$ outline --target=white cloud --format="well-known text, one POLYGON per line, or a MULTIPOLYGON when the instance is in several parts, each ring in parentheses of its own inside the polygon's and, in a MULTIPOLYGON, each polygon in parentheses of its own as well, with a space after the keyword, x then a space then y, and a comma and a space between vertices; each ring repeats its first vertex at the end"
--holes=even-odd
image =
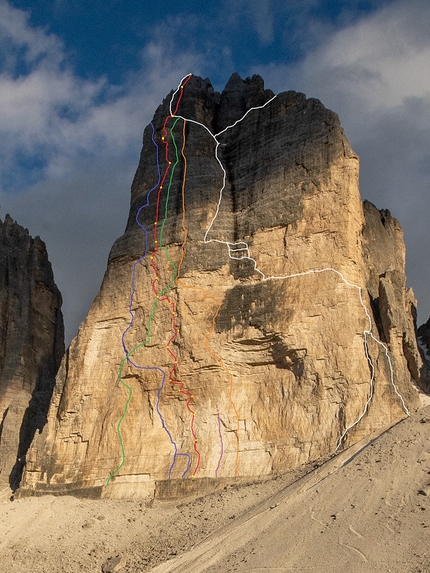
POLYGON ((62 43, 56 35, 49 34, 42 28, 36 28, 29 26, 28 20, 29 16, 27 12, 14 8, 5 0, 0 0, 0 41, 3 45, 8 45, 8 49, 2 55, 3 59, 7 54, 7 67, 10 72, 14 71, 18 58, 18 54, 11 48, 19 46, 25 47, 25 52, 20 54, 29 65, 33 64, 41 57, 49 57, 50 60, 57 60, 58 54, 62 47, 62 43))
MULTIPOLYGON (((3 48, 0 58, 0 189, 1 218, 8 212, 34 235, 39 234, 46 243, 58 285, 63 295, 68 338, 75 333, 101 283, 109 250, 114 240, 123 232, 127 217, 131 183, 138 161, 143 129, 166 94, 190 71, 199 71, 204 56, 178 50, 168 24, 153 33, 159 41, 149 42, 142 52, 142 65, 139 73, 131 74, 125 86, 110 86, 104 78, 93 81, 77 77, 69 65, 61 41, 43 29, 30 27, 27 14, 0 1, 0 44, 3 48)), ((172 29, 181 29, 177 21, 169 23, 172 29)))
MULTIPOLYGON (((77 77, 70 65, 62 42, 44 29, 30 27, 27 14, 0 0, 0 170, 10 190, 0 189, 1 217, 8 211, 34 235, 38 234, 46 241, 57 281, 63 294, 69 334, 74 334, 101 282, 109 249, 114 240, 123 231, 128 211, 130 185, 138 160, 143 129, 166 94, 190 71, 204 76, 234 71, 232 56, 225 42, 209 27, 202 33, 200 20, 183 15, 167 19, 155 30, 142 52, 141 69, 130 75, 125 86, 112 86, 103 78, 88 80, 77 77), (29 170, 23 168, 22 162, 29 161, 29 170)), ((362 188, 364 196, 382 207, 390 208, 403 225, 410 254, 409 277, 421 302, 423 321, 430 312, 430 301, 426 301, 430 272, 422 263, 420 246, 428 234, 425 216, 430 210, 428 158, 430 121, 430 6, 423 0, 410 0, 406 6, 398 1, 330 35, 318 36, 319 45, 303 61, 293 67, 276 65, 249 69, 250 73, 262 73, 268 87, 276 91, 295 89, 316 97, 339 114, 348 136, 362 160, 362 188)), ((271 41, 278 2, 271 0, 260 9, 255 2, 248 6, 241 0, 224 0, 224 5, 239 5, 240 10, 225 16, 235 21, 248 10, 246 17, 259 35, 262 43, 271 41), (265 11, 268 18, 257 26, 265 11)), ((293 3, 298 10, 302 1, 293 3)))
POLYGON ((274 9, 271 0, 250 0, 249 6, 251 17, 261 43, 265 45, 272 43, 274 39, 274 9))
MULTIPOLYGON (((29 24, 27 14, 0 2, 0 44, 4 47, 0 61, 0 156, 3 175, 14 174, 18 152, 30 158, 35 155, 46 163, 39 177, 57 177, 67 174, 75 156, 109 154, 116 156, 135 152, 139 145, 141 131, 163 95, 177 82, 181 66, 186 67, 187 60, 196 61, 183 53, 175 60, 172 53, 168 54, 169 42, 164 40, 160 45, 149 44, 143 52, 141 72, 130 77, 127 85, 121 87, 109 85, 105 78, 90 80, 79 78, 70 67, 61 41, 41 28, 32 28, 29 24)), ((15 188, 26 185, 26 181, 21 179, 8 184, 15 188)))
POLYGON ((68 333, 73 333, 84 316, 101 282, 110 245, 124 228, 129 200, 129 186, 138 156, 145 111, 149 114, 150 110, 140 103, 138 93, 122 92, 102 79, 91 81, 77 77, 69 65, 61 41, 43 29, 30 27, 26 13, 11 7, 5 2, 0 2, 0 44, 2 48, 0 59, 0 188, 1 217, 8 212, 35 235, 40 235, 47 245, 57 282, 62 292, 68 333))
POLYGON ((430 96, 430 37, 428 33, 430 26, 430 4, 421 0, 413 0, 409 2, 397 1, 349 26, 333 33, 303 60, 295 66, 281 65, 263 66, 256 68, 263 73, 267 83, 283 89, 293 83, 297 89, 306 90, 309 96, 314 95, 326 102, 328 97, 335 110, 353 105, 365 109, 367 114, 386 110, 402 104, 407 97, 430 96))
POLYGON ((407 2, 398 0, 346 27, 333 33, 318 45, 305 59, 294 66, 278 65, 255 67, 251 73, 259 73, 265 78, 267 86, 278 91, 289 89, 305 92, 308 97, 317 97, 328 107, 337 112, 353 147, 361 159, 361 194, 372 201, 380 208, 389 208, 400 221, 405 232, 408 277, 419 300, 420 321, 424 321, 430 313, 430 300, 428 294, 430 270, 426 264, 421 242, 429 235, 427 217, 430 210, 430 189, 428 164, 430 141, 430 6, 426 0, 411 0, 407 2))

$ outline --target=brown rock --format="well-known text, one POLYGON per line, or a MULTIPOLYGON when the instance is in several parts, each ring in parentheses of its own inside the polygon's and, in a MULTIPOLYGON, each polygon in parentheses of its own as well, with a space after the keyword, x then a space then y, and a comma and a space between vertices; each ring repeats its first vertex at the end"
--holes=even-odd
POLYGON ((430 317, 427 322, 418 328, 418 337, 422 348, 428 361, 430 358, 430 317))
POLYGON ((424 387, 428 393, 430 390, 430 317, 427 322, 419 327, 417 332, 418 336, 418 339, 421 355, 423 362, 423 366, 421 370, 421 387, 424 387))
POLYGON ((421 360, 414 336, 414 297, 405 287, 403 239, 398 222, 369 204, 362 205, 358 187, 358 159, 350 147, 336 115, 318 101, 290 91, 273 98, 258 76, 243 81, 235 74, 222 94, 215 94, 208 80, 192 77, 174 98, 172 112, 181 96, 177 114, 205 125, 170 117, 170 95, 158 109, 152 122, 161 165, 158 171, 151 125, 145 129, 143 149, 132 189, 130 216, 125 233, 113 246, 102 288, 62 363, 45 432, 35 440, 28 457, 23 489, 30 491, 77 491, 112 497, 153 495, 156 480, 266 475, 299 466, 384 429, 405 416, 420 401, 412 382, 420 383, 421 360), (218 147, 213 136, 243 117, 237 125, 217 136, 218 147), (225 178, 217 160, 215 150, 225 168, 225 178), (166 162, 166 141, 169 145, 169 169, 166 162))
POLYGON ((0 221, 0 486, 10 484, 14 490, 19 482, 26 453, 36 431, 44 426, 57 370, 64 351, 64 335, 61 308, 61 296, 55 284, 45 245, 39 237, 31 238, 27 230, 20 226, 7 215, 4 222, 0 221))
POLYGON ((120 556, 115 556, 117 557, 112 557, 107 560, 102 566, 102 573, 115 573, 119 571, 124 567, 126 563, 124 558, 120 556))

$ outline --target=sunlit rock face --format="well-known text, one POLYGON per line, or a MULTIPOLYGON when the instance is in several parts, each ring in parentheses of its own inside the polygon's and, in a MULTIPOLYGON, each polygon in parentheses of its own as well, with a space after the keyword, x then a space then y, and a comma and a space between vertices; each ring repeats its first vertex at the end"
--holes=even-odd
POLYGON ((61 309, 61 296, 55 284, 45 245, 37 236, 34 240, 26 230, 7 215, 4 222, 0 221, 0 488, 9 485, 16 487, 19 482, 27 450, 34 434, 44 426, 57 371, 64 352, 64 333, 61 309))
POLYGON ((392 425, 419 403, 414 383, 419 384, 422 364, 415 337, 413 293, 405 287, 403 235, 397 220, 360 199, 358 180, 359 163, 342 130, 338 117, 316 100, 291 91, 274 96, 257 76, 243 80, 235 73, 222 93, 215 93, 209 81, 191 76, 164 100, 144 132, 141 159, 132 185, 130 214, 125 234, 114 243, 102 287, 61 365, 46 427, 29 451, 22 488, 24 492, 77 492, 88 495, 123 497, 152 495, 163 479, 180 493, 195 478, 226 478, 275 474, 317 459, 392 425))

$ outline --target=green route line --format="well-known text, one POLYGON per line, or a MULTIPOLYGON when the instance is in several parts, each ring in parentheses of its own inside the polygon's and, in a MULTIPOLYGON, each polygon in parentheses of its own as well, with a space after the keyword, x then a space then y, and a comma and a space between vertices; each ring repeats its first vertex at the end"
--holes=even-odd
POLYGON ((174 270, 171 280, 168 286, 161 292, 159 296, 163 296, 166 292, 172 288, 176 278, 177 274, 177 268, 172 260, 169 256, 168 252, 168 248, 162 246, 163 238, 163 233, 168 214, 168 205, 170 198, 170 193, 175 169, 179 162, 179 156, 175 138, 174 139, 173 130, 180 119, 179 117, 175 119, 170 130, 170 133, 175 151, 175 161, 172 167, 167 190, 165 204, 165 209, 164 218, 160 230, 159 239, 159 243, 161 250, 165 251, 166 257, 174 270))
MULTIPOLYGON (((151 326, 157 307, 158 301, 166 292, 172 288, 177 274, 177 268, 168 253, 168 247, 160 247, 166 253, 166 257, 170 263, 173 269, 173 274, 169 283, 160 293, 156 298, 153 304, 152 309, 147 326, 147 336, 145 340, 134 347, 122 360, 118 373, 117 378, 123 386, 127 390, 128 394, 125 406, 116 428, 121 450, 121 462, 108 478, 105 484, 107 486, 110 482, 118 473, 124 465, 125 461, 125 449, 121 432, 121 425, 126 416, 133 393, 132 388, 122 379, 122 373, 125 365, 133 354, 140 348, 148 344, 151 339, 151 326)), ((169 132, 175 149, 175 162, 172 166, 171 173, 169 180, 166 197, 164 218, 161 226, 160 233, 159 244, 162 245, 162 236, 168 213, 168 205, 173 178, 175 169, 179 161, 178 151, 175 139, 173 133, 175 127, 180 118, 176 118, 169 132)))

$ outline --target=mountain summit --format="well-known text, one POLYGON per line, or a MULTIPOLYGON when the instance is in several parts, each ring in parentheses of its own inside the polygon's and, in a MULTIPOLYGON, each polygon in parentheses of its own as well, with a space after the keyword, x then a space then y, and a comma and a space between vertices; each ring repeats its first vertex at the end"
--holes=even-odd
POLYGON ((359 162, 343 132, 338 117, 319 102, 292 91, 274 95, 257 75, 243 80, 235 73, 220 95, 208 81, 189 74, 162 103, 144 132, 142 152, 131 190, 130 214, 125 232, 113 245, 102 287, 61 364, 46 426, 29 450, 21 491, 52 492, 108 497, 175 496, 197 488, 216 487, 220 480, 275 474, 324 457, 391 426, 420 404, 416 385, 424 385, 423 364, 415 337, 415 299, 404 278, 405 252, 400 224, 389 214, 360 199, 358 179, 359 162))

